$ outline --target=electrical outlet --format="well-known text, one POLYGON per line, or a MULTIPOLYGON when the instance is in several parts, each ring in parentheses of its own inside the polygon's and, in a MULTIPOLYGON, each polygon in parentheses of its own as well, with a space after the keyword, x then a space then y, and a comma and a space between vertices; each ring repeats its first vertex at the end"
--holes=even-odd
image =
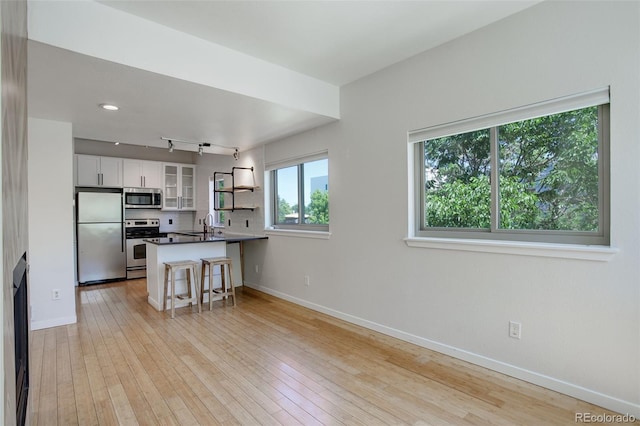
POLYGON ((169 221, 168 219, 169 225, 173 224, 173 219, 169 219, 169 221))
POLYGON ((53 289, 52 292, 52 300, 59 300, 60 298, 60 290, 58 289, 53 289))
POLYGON ((509 336, 512 338, 521 339, 521 332, 522 324, 518 322, 510 321, 509 324, 509 336))
POLYGON ((304 278, 304 282, 306 286, 310 286, 310 277, 307 275, 305 275, 304 278))

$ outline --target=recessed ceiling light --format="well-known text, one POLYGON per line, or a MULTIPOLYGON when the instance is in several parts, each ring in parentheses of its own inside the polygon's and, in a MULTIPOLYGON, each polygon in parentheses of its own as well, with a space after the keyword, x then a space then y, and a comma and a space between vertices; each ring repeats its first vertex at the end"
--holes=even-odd
POLYGON ((119 110, 119 107, 115 105, 102 103, 104 104, 102 104, 98 105, 102 108, 106 110, 112 111, 116 111, 119 110))

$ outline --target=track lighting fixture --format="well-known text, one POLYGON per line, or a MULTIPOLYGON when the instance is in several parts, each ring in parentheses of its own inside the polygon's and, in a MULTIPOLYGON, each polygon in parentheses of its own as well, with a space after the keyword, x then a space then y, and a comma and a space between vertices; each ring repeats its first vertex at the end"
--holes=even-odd
POLYGON ((239 148, 213 144, 208 142, 201 142, 182 140, 173 138, 161 137, 162 140, 168 141, 169 152, 173 152, 176 143, 191 145, 198 145, 198 153, 201 157, 204 152, 204 147, 210 147, 212 146, 228 150, 235 150, 232 154, 236 161, 239 157, 239 148))

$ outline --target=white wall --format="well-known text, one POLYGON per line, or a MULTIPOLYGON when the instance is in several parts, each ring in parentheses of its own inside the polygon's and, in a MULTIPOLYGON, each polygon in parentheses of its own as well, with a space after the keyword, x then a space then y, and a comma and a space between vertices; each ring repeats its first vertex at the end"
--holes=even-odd
POLYGON ((638 169, 640 117, 640 4, 636 2, 547 2, 341 88, 341 121, 265 146, 265 161, 329 149, 331 239, 325 240, 271 236, 266 246, 248 252, 247 265, 260 264, 260 274, 248 267, 246 281, 266 291, 434 349, 564 392, 609 408, 640 417, 640 243, 639 229, 640 173, 638 169), (607 86, 611 87, 611 241, 620 251, 608 262, 431 249, 409 248, 402 239, 407 237, 407 131, 494 112, 607 86), (508 321, 522 322, 522 340, 508 338, 508 321), (311 276, 311 286, 303 284, 303 275, 311 276))
MULTIPOLYGON (((260 147, 241 152, 237 161, 231 155, 217 155, 205 154, 197 159, 197 211, 195 217, 194 229, 201 229, 203 225, 200 220, 204 219, 209 210, 209 193, 208 186, 209 178, 214 176, 214 172, 231 172, 233 167, 254 167, 255 182, 251 181, 251 172, 237 172, 238 184, 250 185, 255 183, 259 188, 253 192, 245 192, 236 194, 236 203, 244 205, 261 205, 264 197, 264 186, 263 181, 264 169, 263 148, 260 147)), ((264 216, 262 207, 253 211, 249 210, 229 212, 225 212, 227 220, 225 224, 225 232, 237 234, 260 235, 264 234, 264 216), (228 219, 231 219, 231 225, 228 224, 228 219)))
POLYGON ((32 330, 67 324, 76 323, 74 268, 73 183, 73 149, 72 126, 68 123, 29 118, 28 126, 29 142, 28 154, 29 218, 29 242, 31 325, 32 330), (55 288, 60 290, 60 300, 52 300, 52 292, 55 288))

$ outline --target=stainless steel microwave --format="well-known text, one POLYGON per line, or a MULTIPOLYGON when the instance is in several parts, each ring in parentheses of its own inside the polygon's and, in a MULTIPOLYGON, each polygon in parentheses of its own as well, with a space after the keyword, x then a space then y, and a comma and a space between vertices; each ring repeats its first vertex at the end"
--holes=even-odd
POLYGON ((135 208, 158 209, 162 208, 162 189, 138 188, 123 188, 124 198, 124 202, 125 208, 135 208))

